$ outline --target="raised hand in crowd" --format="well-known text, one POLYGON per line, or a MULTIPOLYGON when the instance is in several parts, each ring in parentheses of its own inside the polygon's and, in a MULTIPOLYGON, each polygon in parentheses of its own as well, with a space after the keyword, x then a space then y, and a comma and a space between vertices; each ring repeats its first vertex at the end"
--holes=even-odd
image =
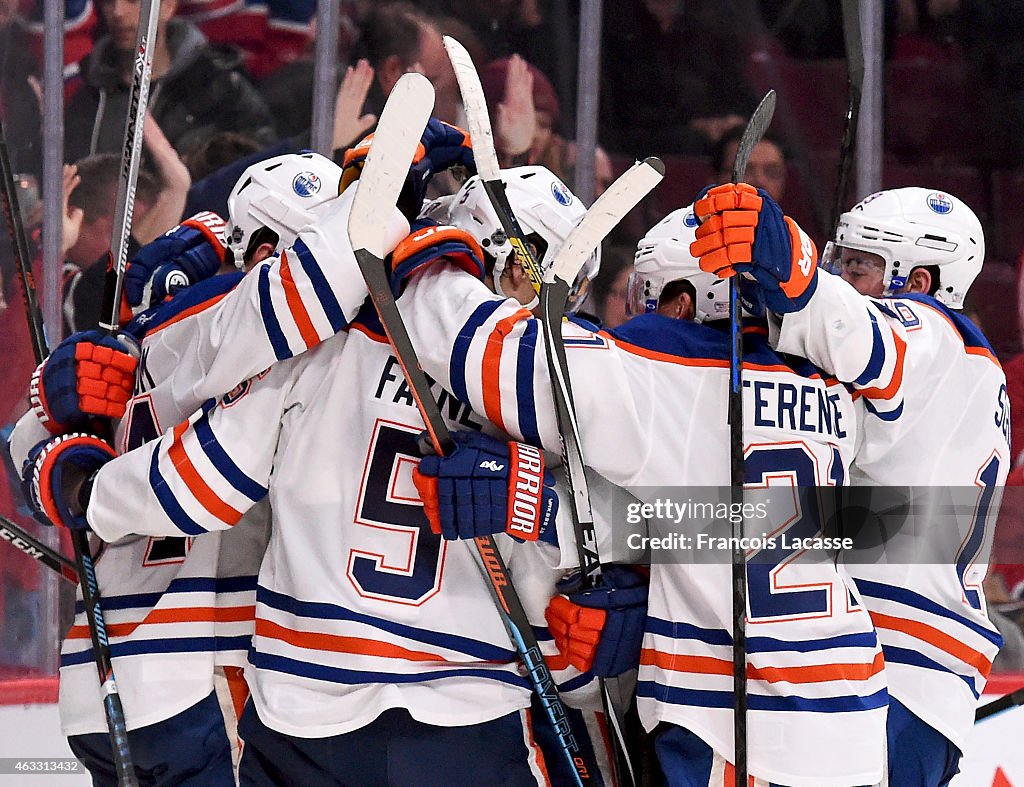
POLYGON ((64 164, 63 169, 62 196, 62 259, 67 257, 69 250, 77 243, 80 233, 85 214, 83 208, 70 205, 70 196, 81 181, 77 165, 73 164, 64 164))
POLYGON ((496 106, 495 131, 495 145, 501 161, 505 163, 529 151, 535 135, 537 121, 533 95, 533 76, 526 62, 518 55, 513 55, 510 60, 506 76, 504 99, 496 106))
POLYGON ((133 235, 140 244, 145 245, 179 223, 183 214, 188 190, 191 185, 191 177, 186 167, 151 114, 147 113, 144 123, 143 142, 153 161, 161 186, 156 199, 150 209, 143 214, 136 216, 133 225, 133 235))
POLYGON ((374 78, 374 70, 366 59, 360 59, 355 66, 347 66, 336 97, 334 118, 333 149, 344 149, 350 147, 361 138, 377 121, 376 115, 370 113, 360 114, 374 78))

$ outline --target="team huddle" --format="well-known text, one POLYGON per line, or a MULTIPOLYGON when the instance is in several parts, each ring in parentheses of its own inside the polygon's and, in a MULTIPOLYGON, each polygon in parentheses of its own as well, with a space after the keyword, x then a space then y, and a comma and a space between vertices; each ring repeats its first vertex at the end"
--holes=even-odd
MULTIPOLYGON (((625 784, 601 690, 604 679, 636 675, 631 696, 652 752, 644 783, 735 784, 732 565, 646 561, 624 548, 623 527, 593 506, 602 583, 582 582, 552 367, 533 282, 477 174, 450 195, 424 199, 436 172, 475 168, 471 140, 458 128, 430 120, 397 205, 381 222, 390 289, 455 446, 442 456, 425 447, 423 416, 390 329, 370 300, 350 234, 350 217, 364 184, 366 145, 350 150, 343 168, 316 153, 291 154, 253 164, 232 189, 227 217, 196 215, 143 249, 128 269, 124 299, 136 314, 116 338, 89 331, 66 338, 33 375, 31 406, 10 442, 31 506, 45 522, 93 532, 104 544, 96 570, 135 766, 147 783, 213 785, 625 784), (521 663, 517 636, 489 594, 474 540, 492 535, 497 543, 568 716, 552 715, 521 663), (564 756, 569 734, 582 754, 564 756)), ((945 192, 909 187, 872 194, 844 214, 820 261, 813 241, 766 193, 741 182, 711 187, 658 222, 638 243, 627 297, 633 318, 610 332, 577 315, 601 261, 596 250, 574 277, 561 336, 590 496, 623 495, 644 507, 653 488, 730 486, 730 279, 737 275, 742 293, 743 477, 750 491, 842 486, 967 487, 978 491, 966 533, 939 562, 879 565, 813 546, 826 516, 805 496, 779 524, 782 535, 746 565, 746 753, 751 785, 942 786, 954 776, 1000 637, 988 618, 981 585, 1010 454, 1005 379, 986 339, 959 311, 985 257, 981 224, 968 206, 945 192)), ((61 651, 60 710, 64 734, 99 784, 115 784, 115 767, 82 604, 61 651)), ((550 269, 586 209, 565 185, 543 166, 524 166, 500 173, 509 202, 543 271, 550 269)), ((648 534, 643 520, 626 531, 648 534)))

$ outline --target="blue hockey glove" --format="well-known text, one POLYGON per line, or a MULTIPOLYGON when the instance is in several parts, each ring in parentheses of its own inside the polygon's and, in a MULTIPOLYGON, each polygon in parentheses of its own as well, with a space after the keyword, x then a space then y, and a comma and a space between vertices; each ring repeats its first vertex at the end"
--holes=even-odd
POLYGON ((555 517, 558 505, 553 476, 545 470, 542 451, 533 446, 515 442, 505 442, 474 432, 453 432, 452 437, 456 444, 455 450, 447 456, 428 455, 422 458, 412 475, 432 530, 449 540, 464 539, 504 532, 520 540, 542 540, 556 544, 555 517))
POLYGON ((613 677, 639 665, 648 601, 648 579, 637 570, 629 566, 609 565, 603 569, 603 585, 580 591, 580 574, 575 574, 558 583, 560 594, 553 597, 545 613, 548 626, 560 651, 576 669, 603 677, 613 677))
POLYGON ((147 308, 163 302, 166 298, 199 281, 215 275, 224 261, 225 253, 225 222, 217 214, 205 211, 196 214, 142 248, 131 261, 125 275, 124 292, 128 304, 133 307, 143 306, 147 308))
MULTIPOLYGON (((421 137, 421 141, 410 168, 408 177, 397 205, 411 222, 419 215, 431 177, 435 174, 457 165, 465 166, 474 175, 476 170, 471 141, 467 131, 431 117, 421 137)), ((370 134, 346 152, 341 187, 342 192, 359 177, 373 138, 370 134)))
POLYGON ((23 491, 36 519, 43 523, 74 529, 89 529, 85 513, 93 474, 117 455, 109 445, 94 435, 77 432, 46 439, 37 444, 29 453, 22 470, 23 491))
POLYGON ((813 294, 817 283, 817 253, 814 243, 791 218, 784 216, 780 208, 764 190, 743 183, 720 185, 709 190, 695 201, 695 212, 702 223, 690 248, 691 255, 698 257, 701 270, 726 279, 736 273, 751 274, 740 279, 745 302, 755 314, 767 307, 780 315, 802 309, 813 294))
POLYGON ((44 362, 39 365, 32 376, 30 387, 30 403, 41 423, 54 435, 73 429, 87 429, 93 417, 120 419, 124 414, 126 405, 133 392, 138 353, 136 345, 127 335, 109 336, 95 330, 74 334, 63 340, 44 362))

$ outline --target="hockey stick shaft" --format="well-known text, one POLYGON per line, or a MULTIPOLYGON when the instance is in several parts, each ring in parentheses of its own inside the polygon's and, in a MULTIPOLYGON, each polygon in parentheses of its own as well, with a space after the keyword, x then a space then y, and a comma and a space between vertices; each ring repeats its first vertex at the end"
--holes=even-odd
POLYGON ((144 123, 148 102, 152 69, 153 49, 156 42, 157 25, 161 0, 142 0, 140 10, 128 114, 126 118, 124 138, 110 249, 110 268, 107 273, 101 317, 100 328, 111 334, 117 331, 120 324, 121 298, 134 211, 136 186, 142 151, 144 123))
MULTIPOLYGON (((746 785, 748 780, 747 717, 748 700, 746 679, 747 663, 746 631, 747 585, 745 552, 742 547, 744 532, 743 517, 735 517, 732 526, 733 687, 734 691, 734 763, 737 785, 746 785)), ((742 504, 745 479, 743 426, 743 398, 742 369, 743 365, 742 318, 739 277, 734 275, 729 278, 730 343, 731 347, 729 399, 730 455, 730 478, 734 503, 742 504)), ((776 93, 771 89, 761 101, 749 120, 739 143, 731 174, 731 183, 742 181, 751 154, 771 123, 776 103, 776 93)))
MULTIPOLYGON (((431 88, 429 105, 419 106, 415 95, 408 95, 401 108, 397 108, 396 91, 403 89, 402 80, 414 86, 419 75, 407 74, 400 81, 384 109, 360 179, 361 183, 352 208, 349 226, 357 263, 366 282, 369 294, 425 424, 434 450, 441 455, 451 452, 454 444, 418 359, 392 293, 383 258, 381 214, 393 208, 401 187, 401 180, 395 180, 388 189, 381 188, 379 181, 407 170, 421 131, 426 124, 433 101, 431 88), (417 125, 416 137, 410 141, 408 133, 391 135, 392 117, 397 111, 406 126, 417 125), (401 159, 403 170, 396 167, 401 159)), ((542 704, 554 727, 578 785, 589 784, 598 772, 572 731, 570 721, 519 597, 516 593, 507 568, 492 535, 473 540, 498 611, 542 704)))
POLYGON ((0 540, 8 542, 25 554, 33 558, 74 584, 78 584, 78 576, 73 562, 56 551, 36 539, 7 517, 0 516, 0 540))
MULTIPOLYGON (((126 720, 117 690, 92 556, 89 549, 87 532, 74 529, 71 533, 75 568, 80 583, 101 690, 118 782, 126 787, 137 785, 128 745, 126 720)), ((25 299, 32 338, 35 361, 41 364, 48 354, 42 321, 27 253, 28 246, 20 215, 8 162, 4 168, 4 194, 13 194, 14 200, 4 198, 15 256, 23 261, 18 268, 20 282, 25 299)))
POLYGON ((829 228, 831 232, 829 238, 834 238, 838 224, 838 220, 846 205, 849 176, 856 147, 856 140, 865 71, 865 63, 860 24, 860 0, 842 0, 843 28, 848 67, 848 79, 849 101, 840 148, 840 153, 837 169, 837 179, 829 228))
POLYGON ((975 719, 975 723, 979 722, 1013 707, 1024 705, 1024 686, 1022 688, 996 699, 977 709, 975 719))

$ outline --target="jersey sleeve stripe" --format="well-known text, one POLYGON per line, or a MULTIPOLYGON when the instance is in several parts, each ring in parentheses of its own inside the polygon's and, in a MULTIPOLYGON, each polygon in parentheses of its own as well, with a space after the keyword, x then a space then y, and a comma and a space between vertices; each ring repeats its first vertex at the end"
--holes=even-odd
MULTIPOLYGON (((182 607, 166 609, 154 608, 140 621, 121 623, 107 623, 106 630, 109 637, 129 637, 141 626, 167 624, 212 622, 217 623, 240 622, 251 621, 255 613, 255 605, 237 607, 182 607)), ((91 635, 87 624, 79 624, 72 627, 66 636, 67 639, 88 639, 91 635)))
POLYGON ((319 343, 320 338, 313 324, 293 278, 289 258, 287 251, 282 251, 279 265, 282 284, 287 304, 307 350, 319 343))
POLYGON ((861 392, 866 399, 883 400, 892 400, 901 390, 907 343, 899 335, 892 333, 895 351, 895 361, 892 376, 888 384, 884 387, 876 387, 862 388, 861 392))
MULTIPOLYGON (((134 640, 111 644, 111 657, 118 658, 129 656, 152 654, 239 651, 248 651, 252 639, 248 634, 234 637, 207 636, 201 637, 181 637, 154 639, 134 640)), ((60 667, 74 666, 94 661, 91 648, 77 653, 61 654, 60 667)))
POLYGON ((496 426, 503 431, 507 431, 502 413, 501 400, 501 358, 504 348, 504 339, 513 329, 517 322, 531 317, 531 313, 524 309, 520 309, 511 315, 500 319, 496 324, 489 335, 484 348, 481 375, 481 383, 484 409, 486 417, 496 426))
POLYGON ((159 463, 160 447, 162 443, 158 442, 153 452, 150 465, 149 482, 158 502, 168 519, 182 532, 188 535, 200 535, 208 531, 188 515, 177 501, 166 480, 160 472, 159 463))
POLYGON ((526 442, 541 446, 541 441, 535 412, 536 406, 534 394, 534 372, 538 326, 537 320, 530 320, 520 341, 517 361, 516 382, 519 430, 526 442))
POLYGON ((886 411, 875 407, 871 400, 865 398, 864 403, 869 412, 881 420, 888 422, 893 422, 897 420, 902 416, 903 410, 903 402, 901 401, 895 409, 886 411))
POLYGON ((871 321, 872 339, 872 346, 869 359, 862 374, 854 380, 854 385, 863 386, 875 379, 881 374, 885 361, 886 351, 877 318, 870 308, 868 312, 871 321))
POLYGON ((915 650, 889 645, 883 645, 883 654, 887 662, 891 664, 900 664, 927 669, 954 675, 962 680, 969 687, 976 700, 981 696, 972 678, 958 673, 915 650))
MULTIPOLYGON (((256 577, 252 575, 231 577, 179 577, 173 580, 163 593, 145 593, 137 594, 105 595, 103 599, 104 610, 113 610, 137 608, 151 608, 158 604, 162 597, 172 594, 193 593, 215 593, 224 594, 256 591, 256 577)), ((84 605, 80 599, 75 606, 75 615, 84 614, 84 605)))
POLYGON ((921 622, 871 611, 871 618, 877 628, 894 630, 926 643, 950 655, 975 669, 985 678, 990 671, 993 663, 985 655, 961 642, 954 637, 936 628, 921 622))
POLYGON ((466 378, 467 356, 474 337, 478 329, 504 302, 500 300, 489 300, 477 307, 459 332, 452 349, 452 353, 449 364, 450 379, 452 386, 452 393, 462 402, 470 403, 466 378))
POLYGON ((333 290, 311 251, 301 238, 296 240, 293 248, 297 255, 302 269, 308 277, 315 293, 335 333, 343 329, 348 322, 333 290))
MULTIPOLYGON (((878 643, 874 630, 809 640, 782 640, 761 636, 748 637, 747 642, 749 652, 768 652, 783 653, 792 652, 805 653, 834 648, 861 647, 873 649, 878 643)), ((709 629, 677 621, 669 621, 648 615, 645 629, 647 633, 679 640, 692 640, 712 645, 732 646, 732 638, 729 632, 722 629, 709 629)))
POLYGON ((214 434, 209 424, 209 410, 194 422, 194 431, 204 452, 217 470, 237 491, 256 503, 268 494, 268 489, 257 482, 242 471, 228 455, 214 434))
POLYGON ((264 264, 259 271, 258 292, 260 313, 270 342, 277 360, 286 360, 293 355, 275 312, 271 298, 270 281, 270 264, 264 264))
POLYGON ((206 482, 197 470, 189 457, 181 440, 182 436, 189 426, 187 420, 173 429, 173 440, 168 450, 168 457, 177 473, 198 502, 213 516, 229 526, 233 526, 241 519, 243 512, 237 510, 221 499, 206 482))

